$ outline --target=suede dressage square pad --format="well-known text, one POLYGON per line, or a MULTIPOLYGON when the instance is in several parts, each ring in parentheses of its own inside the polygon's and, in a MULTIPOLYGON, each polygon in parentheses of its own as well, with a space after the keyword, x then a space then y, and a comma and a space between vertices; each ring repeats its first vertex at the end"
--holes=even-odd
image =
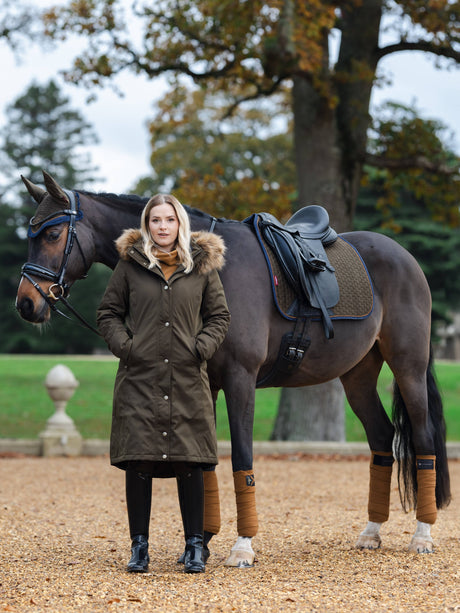
MULTIPOLYGON (((372 313, 374 298, 373 285, 366 267, 356 248, 339 236, 336 241, 325 249, 330 263, 335 269, 340 295, 339 301, 334 308, 330 310, 332 320, 345 319, 365 319, 372 313)), ((257 232, 259 242, 264 253, 270 275, 273 295, 275 303, 281 315, 287 319, 292 320, 296 319, 291 308, 296 298, 296 294, 286 278, 271 248, 257 232)), ((318 319, 320 319, 320 311, 318 310, 318 319)))

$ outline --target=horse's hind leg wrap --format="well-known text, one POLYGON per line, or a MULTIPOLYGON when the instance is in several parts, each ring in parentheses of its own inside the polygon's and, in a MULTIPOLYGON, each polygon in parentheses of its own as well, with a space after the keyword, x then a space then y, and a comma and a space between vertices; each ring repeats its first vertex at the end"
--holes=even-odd
POLYGON ((394 460, 391 452, 376 452, 372 451, 370 466, 369 498, 368 503, 368 511, 369 521, 377 523, 382 523, 388 520, 389 516, 390 495, 391 485, 392 467, 394 460))
POLYGON ((252 537, 257 534, 258 526, 255 497, 255 482, 253 469, 244 471, 237 471, 233 473, 237 510, 237 530, 239 536, 248 537, 252 537))
POLYGON ((219 492, 217 476, 214 470, 210 471, 203 471, 204 487, 204 531, 217 535, 220 530, 221 522, 219 492))
POLYGON ((436 497, 436 456, 432 455, 416 455, 417 479, 417 501, 416 518, 418 521, 430 524, 434 524, 437 516, 436 497))

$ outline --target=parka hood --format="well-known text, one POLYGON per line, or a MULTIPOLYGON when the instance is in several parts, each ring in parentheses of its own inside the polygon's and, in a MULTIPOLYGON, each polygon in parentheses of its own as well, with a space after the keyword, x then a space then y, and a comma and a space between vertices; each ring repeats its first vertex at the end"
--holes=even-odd
MULTIPOLYGON (((224 257, 226 249, 223 239, 218 235, 205 231, 191 232, 192 255, 194 262, 194 268, 200 274, 208 274, 212 269, 220 270, 223 268, 225 261, 224 257)), ((137 252, 144 255, 142 244, 142 238, 140 229, 126 229, 115 242, 115 244, 121 259, 127 260, 131 259, 130 251, 134 246, 137 252)))

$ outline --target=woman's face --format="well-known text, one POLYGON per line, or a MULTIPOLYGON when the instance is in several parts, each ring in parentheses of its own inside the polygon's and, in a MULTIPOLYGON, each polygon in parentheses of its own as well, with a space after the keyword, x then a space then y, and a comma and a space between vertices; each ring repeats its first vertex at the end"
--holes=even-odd
POLYGON ((178 234, 179 226, 179 222, 174 207, 169 204, 165 203, 154 206, 151 210, 149 216, 149 229, 152 237, 157 246, 163 251, 168 252, 172 251, 175 246, 178 234))

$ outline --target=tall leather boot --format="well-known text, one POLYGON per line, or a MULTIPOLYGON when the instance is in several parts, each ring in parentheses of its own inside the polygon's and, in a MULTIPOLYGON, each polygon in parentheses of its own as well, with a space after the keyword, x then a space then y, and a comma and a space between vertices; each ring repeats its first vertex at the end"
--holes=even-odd
POLYGON ((149 528, 151 507, 152 485, 152 481, 151 477, 133 470, 126 470, 126 496, 128 515, 130 534, 132 541, 131 551, 132 555, 127 567, 127 572, 147 572, 149 563, 148 546, 149 528))
MULTIPOLYGON (((210 555, 210 551, 208 545, 211 539, 215 535, 212 532, 204 531, 203 540, 203 561, 205 565, 210 555)), ((186 511, 184 507, 183 494, 183 488, 180 486, 178 477, 176 477, 177 483, 178 497, 181 513, 182 519, 186 515, 186 511)), ((186 551, 185 552, 185 548, 183 552, 177 560, 177 564, 184 564, 186 551)), ((184 534, 185 532, 185 524, 184 526, 184 534)), ((184 518, 183 521, 184 524, 184 518)))
POLYGON ((186 573, 201 573, 205 571, 204 549, 203 536, 203 519, 204 493, 202 469, 193 465, 189 465, 176 470, 176 477, 183 524, 184 528, 185 544, 184 569, 186 573))

